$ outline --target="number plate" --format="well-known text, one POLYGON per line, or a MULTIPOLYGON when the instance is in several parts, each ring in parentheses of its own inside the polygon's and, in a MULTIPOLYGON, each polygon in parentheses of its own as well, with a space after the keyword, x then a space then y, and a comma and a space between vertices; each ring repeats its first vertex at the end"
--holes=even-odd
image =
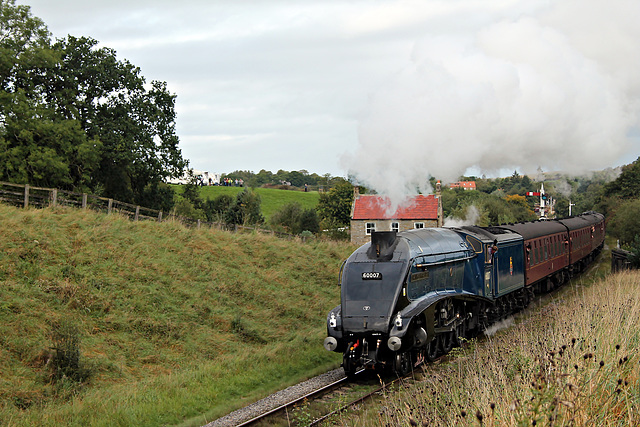
POLYGON ((382 273, 378 272, 363 272, 362 275, 362 280, 382 280, 382 273))

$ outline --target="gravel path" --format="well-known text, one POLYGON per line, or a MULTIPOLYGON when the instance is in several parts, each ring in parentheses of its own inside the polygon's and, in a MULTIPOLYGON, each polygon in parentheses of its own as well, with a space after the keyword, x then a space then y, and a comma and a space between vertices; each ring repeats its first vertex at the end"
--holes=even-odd
POLYGON ((235 411, 210 423, 207 424, 203 427, 234 427, 255 417, 292 401, 304 395, 341 379, 345 376, 343 369, 340 368, 320 375, 298 384, 277 392, 267 397, 248 406, 235 411))

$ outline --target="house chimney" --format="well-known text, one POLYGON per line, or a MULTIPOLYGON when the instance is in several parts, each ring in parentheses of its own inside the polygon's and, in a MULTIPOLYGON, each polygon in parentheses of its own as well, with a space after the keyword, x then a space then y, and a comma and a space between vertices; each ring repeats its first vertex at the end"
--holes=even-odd
POLYGON ((436 183, 436 197, 438 202, 437 213, 437 226, 442 228, 443 224, 443 211, 441 195, 441 183, 439 179, 436 183))
POLYGON ((354 200, 359 199, 360 194, 359 193, 359 187, 360 186, 356 185, 354 187, 354 200))

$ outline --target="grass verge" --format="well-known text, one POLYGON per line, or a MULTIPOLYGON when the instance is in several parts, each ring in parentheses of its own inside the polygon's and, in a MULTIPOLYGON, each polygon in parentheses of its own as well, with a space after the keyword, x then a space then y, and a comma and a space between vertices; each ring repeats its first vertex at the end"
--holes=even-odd
POLYGON ((46 425, 199 425, 282 387, 339 364, 339 357, 322 349, 327 311, 339 302, 337 274, 341 262, 354 248, 347 244, 321 241, 287 241, 260 234, 236 234, 205 229, 188 229, 177 223, 133 222, 118 216, 64 208, 25 211, 0 204, 0 345, 0 426, 46 425))

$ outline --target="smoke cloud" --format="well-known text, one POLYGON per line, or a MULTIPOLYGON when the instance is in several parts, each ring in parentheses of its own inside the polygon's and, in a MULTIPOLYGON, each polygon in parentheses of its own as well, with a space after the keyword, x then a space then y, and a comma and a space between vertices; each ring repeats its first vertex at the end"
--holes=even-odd
POLYGON ((562 0, 527 9, 529 2, 520 2, 522 10, 511 12, 513 18, 484 16, 482 23, 465 32, 457 25, 449 32, 436 23, 425 23, 425 27, 438 28, 438 34, 427 34, 415 43, 411 59, 373 95, 358 130, 359 141, 356 151, 343 156, 342 165, 360 182, 399 203, 407 195, 430 191, 428 177, 436 177, 446 183, 454 181, 470 170, 491 176, 506 170, 533 173, 539 168, 575 174, 612 166, 632 150, 632 134, 640 129, 640 28, 636 21, 640 13, 640 3, 636 0, 608 2, 600 0, 562 0))
POLYGON ((477 207, 471 204, 466 210, 464 219, 460 219, 452 217, 448 217, 444 220, 443 227, 460 227, 470 225, 468 226, 476 225, 480 217, 480 213, 477 207))

